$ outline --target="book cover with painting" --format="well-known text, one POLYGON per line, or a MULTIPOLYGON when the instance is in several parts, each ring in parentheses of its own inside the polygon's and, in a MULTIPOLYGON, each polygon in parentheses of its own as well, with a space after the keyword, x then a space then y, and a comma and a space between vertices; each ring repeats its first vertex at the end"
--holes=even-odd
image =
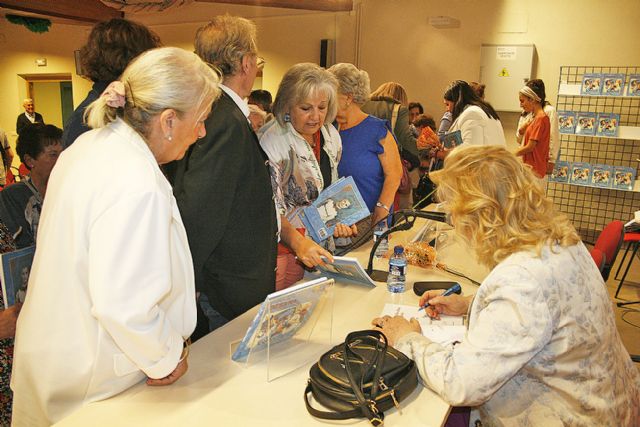
POLYGON ((613 168, 608 165, 597 164, 592 166, 591 179, 591 185, 597 187, 606 188, 610 188, 612 184, 613 180, 612 176, 613 168))
POLYGON ((576 124, 576 113, 572 111, 558 111, 558 124, 560 133, 567 134, 572 134, 575 132, 576 124))
POLYGON ((613 137, 617 137, 618 135, 620 116, 619 114, 611 113, 599 113, 597 121, 598 125, 597 126, 596 135, 600 136, 613 137))
POLYGON ((581 95, 589 95, 593 96, 596 95, 600 95, 602 90, 602 74, 595 73, 583 74, 581 89, 581 95))
POLYGON ((580 135, 590 136, 594 136, 596 132, 596 123, 597 117, 596 113, 588 112, 577 112, 576 115, 576 123, 575 134, 580 135))
POLYGON ((634 186, 636 174, 636 169, 629 167, 617 166, 613 168, 613 181, 612 188, 632 191, 634 186))
POLYGON ((450 150, 454 148, 463 144, 463 142, 460 130, 447 133, 440 137, 440 140, 446 150, 450 150))
POLYGON ((589 186, 591 178, 591 166, 589 163, 581 162, 576 162, 572 164, 571 168, 570 183, 577 185, 582 185, 589 186))
POLYGON ((629 81, 627 87, 627 96, 640 96, 640 76, 639 74, 629 75, 629 81))
POLYGON ((2 293, 5 309, 17 303, 23 303, 25 299, 31 267, 35 252, 35 246, 30 246, 25 248, 10 252, 0 254, 0 276, 2 289, 2 293))
POLYGON ((624 87, 626 78, 626 74, 617 73, 615 74, 604 74, 602 80, 602 90, 601 94, 604 96, 622 96, 624 93, 624 87))

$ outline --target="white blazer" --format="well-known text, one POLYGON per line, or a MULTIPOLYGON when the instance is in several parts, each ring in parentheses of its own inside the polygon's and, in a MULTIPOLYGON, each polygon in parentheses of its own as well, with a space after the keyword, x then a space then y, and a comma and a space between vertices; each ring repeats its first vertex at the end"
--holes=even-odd
POLYGON ((473 105, 468 105, 453 123, 448 132, 461 131, 462 140, 465 145, 499 145, 506 146, 506 142, 503 129, 500 121, 490 118, 480 107, 473 105))
POLYGON ((194 275, 186 234, 171 188, 142 138, 120 119, 104 128, 87 132, 62 154, 50 177, 39 228, 36 252, 25 303, 20 314, 17 327, 12 385, 14 392, 13 425, 37 426, 54 423, 86 403, 107 398, 119 393, 146 378, 162 378, 174 370, 181 355, 184 339, 190 335, 196 324, 194 275))

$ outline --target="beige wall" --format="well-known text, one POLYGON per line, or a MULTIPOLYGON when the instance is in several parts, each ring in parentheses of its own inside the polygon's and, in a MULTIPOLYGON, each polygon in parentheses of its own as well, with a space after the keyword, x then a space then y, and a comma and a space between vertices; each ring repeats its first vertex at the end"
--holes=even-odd
MULTIPOLYGON (((241 14, 254 20, 258 26, 260 51, 267 61, 262 86, 275 94, 280 78, 286 69, 297 62, 319 61, 320 39, 328 38, 336 40, 336 59, 340 62, 353 62, 369 72, 373 88, 386 81, 395 80, 405 85, 411 99, 420 101, 437 120, 442 113, 442 93, 452 79, 475 80, 479 78, 480 48, 482 44, 536 44, 537 54, 534 77, 542 78, 547 84, 548 99, 555 102, 560 65, 640 65, 640 11, 637 0, 610 0, 606 9, 618 11, 614 21, 604 19, 603 2, 596 0, 539 0, 535 2, 516 0, 356 0, 356 10, 349 13, 318 13, 195 2, 182 9, 171 10, 159 15, 140 15, 128 17, 148 24, 160 35, 164 44, 192 49, 195 30, 211 16, 221 13, 241 14), (435 29, 428 24, 428 16, 448 15, 460 21, 460 27, 455 29, 435 29), (594 10, 593 18, 585 18, 579 10, 594 10), (177 15, 184 24, 174 24, 177 15)), ((89 83, 74 75, 73 53, 86 39, 87 27, 54 24, 48 34, 36 35, 0 19, 0 50, 0 88, 5 106, 0 113, 0 127, 13 133, 16 115, 21 111, 17 73, 66 72, 73 74, 74 102, 78 103, 90 88, 89 83), (35 66, 34 59, 41 56, 48 58, 46 70, 35 66)), ((507 137, 511 138, 517 115, 501 113, 507 137)))
POLYGON ((45 123, 54 125, 62 128, 61 98, 60 91, 60 82, 37 82, 32 86, 34 87, 33 92, 36 110, 43 116, 45 123))

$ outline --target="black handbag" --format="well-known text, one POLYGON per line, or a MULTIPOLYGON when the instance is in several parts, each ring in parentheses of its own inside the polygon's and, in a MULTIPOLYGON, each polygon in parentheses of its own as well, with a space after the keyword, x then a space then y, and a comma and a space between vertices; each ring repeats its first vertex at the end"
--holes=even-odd
POLYGON ((411 394, 418 384, 418 376, 415 362, 400 352, 388 346, 386 337, 382 332, 374 330, 366 330, 349 333, 344 343, 336 346, 324 354, 310 369, 310 375, 304 396, 306 406, 309 413, 318 418, 336 420, 365 417, 375 426, 382 425, 384 418, 384 411, 394 406, 400 409, 399 403, 411 394), (319 410, 312 407, 308 395, 311 391, 315 400, 333 412, 319 410))

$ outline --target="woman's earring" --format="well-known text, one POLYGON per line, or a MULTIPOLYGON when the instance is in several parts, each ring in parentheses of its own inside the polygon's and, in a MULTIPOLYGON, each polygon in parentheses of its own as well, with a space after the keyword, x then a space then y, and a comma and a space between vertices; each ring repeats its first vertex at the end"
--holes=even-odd
POLYGON ((172 141, 172 136, 171 135, 167 135, 166 138, 167 140, 172 141))
POLYGON ((289 113, 285 113, 284 117, 284 121, 286 122, 290 122, 291 120, 290 114, 289 113))

